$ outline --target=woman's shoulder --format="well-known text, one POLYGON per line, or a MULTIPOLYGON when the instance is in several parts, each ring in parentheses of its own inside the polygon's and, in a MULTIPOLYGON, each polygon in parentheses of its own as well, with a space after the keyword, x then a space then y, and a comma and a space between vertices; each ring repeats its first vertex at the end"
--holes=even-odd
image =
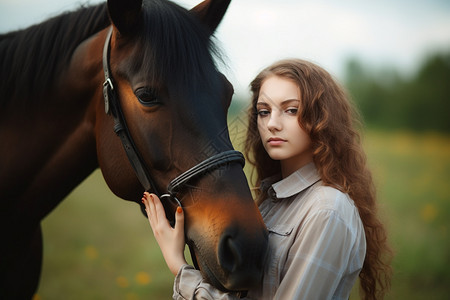
POLYGON ((347 193, 345 193, 334 187, 325 185, 318 183, 312 187, 310 195, 310 205, 314 208, 313 210, 317 212, 332 212, 340 216, 345 219, 352 218, 357 210, 354 202, 347 193))

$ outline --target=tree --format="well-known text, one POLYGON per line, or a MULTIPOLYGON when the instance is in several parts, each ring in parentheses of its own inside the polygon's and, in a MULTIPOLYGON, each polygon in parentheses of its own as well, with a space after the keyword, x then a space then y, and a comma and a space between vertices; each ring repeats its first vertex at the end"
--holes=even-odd
POLYGON ((444 54, 437 53, 425 60, 417 73, 409 79, 402 78, 397 71, 391 68, 386 68, 379 70, 371 70, 355 58, 348 61, 346 71, 346 86, 355 102, 358 106, 367 124, 379 127, 390 128, 407 128, 415 130, 435 130, 450 133, 450 53, 444 54))

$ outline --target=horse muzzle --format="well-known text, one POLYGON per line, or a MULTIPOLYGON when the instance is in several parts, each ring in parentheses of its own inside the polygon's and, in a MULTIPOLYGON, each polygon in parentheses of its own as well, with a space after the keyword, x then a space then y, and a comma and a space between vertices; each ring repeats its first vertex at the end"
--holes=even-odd
POLYGON ((260 284, 262 279, 267 252, 267 236, 264 236, 264 233, 261 234, 262 238, 254 238, 243 234, 239 231, 231 229, 224 233, 221 237, 218 246, 218 261, 220 266, 223 270, 225 275, 224 282, 221 282, 226 289, 234 291, 247 290, 260 284))
MULTIPOLYGON (((268 233, 262 221, 261 222, 243 224, 230 218, 225 223, 218 217, 209 220, 216 220, 216 222, 201 226, 192 226, 199 228, 196 230, 191 227, 188 231, 188 242, 193 258, 194 263, 198 262, 197 267, 199 268, 206 280, 218 288, 225 291, 241 291, 250 289, 261 284, 268 250, 268 233)), ((249 218, 244 221, 250 221, 255 219, 249 218)))

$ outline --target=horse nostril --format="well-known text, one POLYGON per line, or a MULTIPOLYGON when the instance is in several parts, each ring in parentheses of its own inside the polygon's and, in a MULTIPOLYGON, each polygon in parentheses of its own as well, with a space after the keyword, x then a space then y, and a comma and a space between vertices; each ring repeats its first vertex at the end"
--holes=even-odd
POLYGON ((224 232, 219 240, 217 252, 218 262, 224 276, 222 284, 226 289, 233 290, 247 290, 261 283, 264 268, 263 266, 267 250, 267 238, 266 234, 260 235, 250 232, 239 231, 236 227, 230 227, 224 232))
POLYGON ((241 254, 238 248, 233 239, 231 235, 226 235, 221 238, 218 251, 219 257, 219 262, 222 268, 226 271, 230 273, 234 272, 242 265, 243 261, 241 254))

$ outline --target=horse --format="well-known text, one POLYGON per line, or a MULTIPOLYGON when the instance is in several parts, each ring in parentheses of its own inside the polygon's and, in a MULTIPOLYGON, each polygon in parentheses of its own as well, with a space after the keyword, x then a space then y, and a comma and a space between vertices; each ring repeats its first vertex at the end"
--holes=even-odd
POLYGON ((189 11, 167 0, 109 0, 98 5, 82 6, 74 11, 61 14, 31 27, 0 35, 0 229, 2 244, 0 248, 0 295, 7 299, 31 298, 38 285, 42 261, 42 237, 40 223, 70 192, 99 167, 110 190, 119 197, 139 204, 144 190, 159 194, 171 223, 176 207, 181 204, 185 213, 185 234, 194 262, 208 281, 219 289, 233 291, 246 290, 261 282, 268 241, 268 233, 257 207, 254 202, 242 167, 244 158, 231 144, 226 119, 233 92, 233 86, 217 68, 214 58, 220 59, 220 52, 213 42, 212 36, 229 6, 230 0, 205 0, 189 11))

